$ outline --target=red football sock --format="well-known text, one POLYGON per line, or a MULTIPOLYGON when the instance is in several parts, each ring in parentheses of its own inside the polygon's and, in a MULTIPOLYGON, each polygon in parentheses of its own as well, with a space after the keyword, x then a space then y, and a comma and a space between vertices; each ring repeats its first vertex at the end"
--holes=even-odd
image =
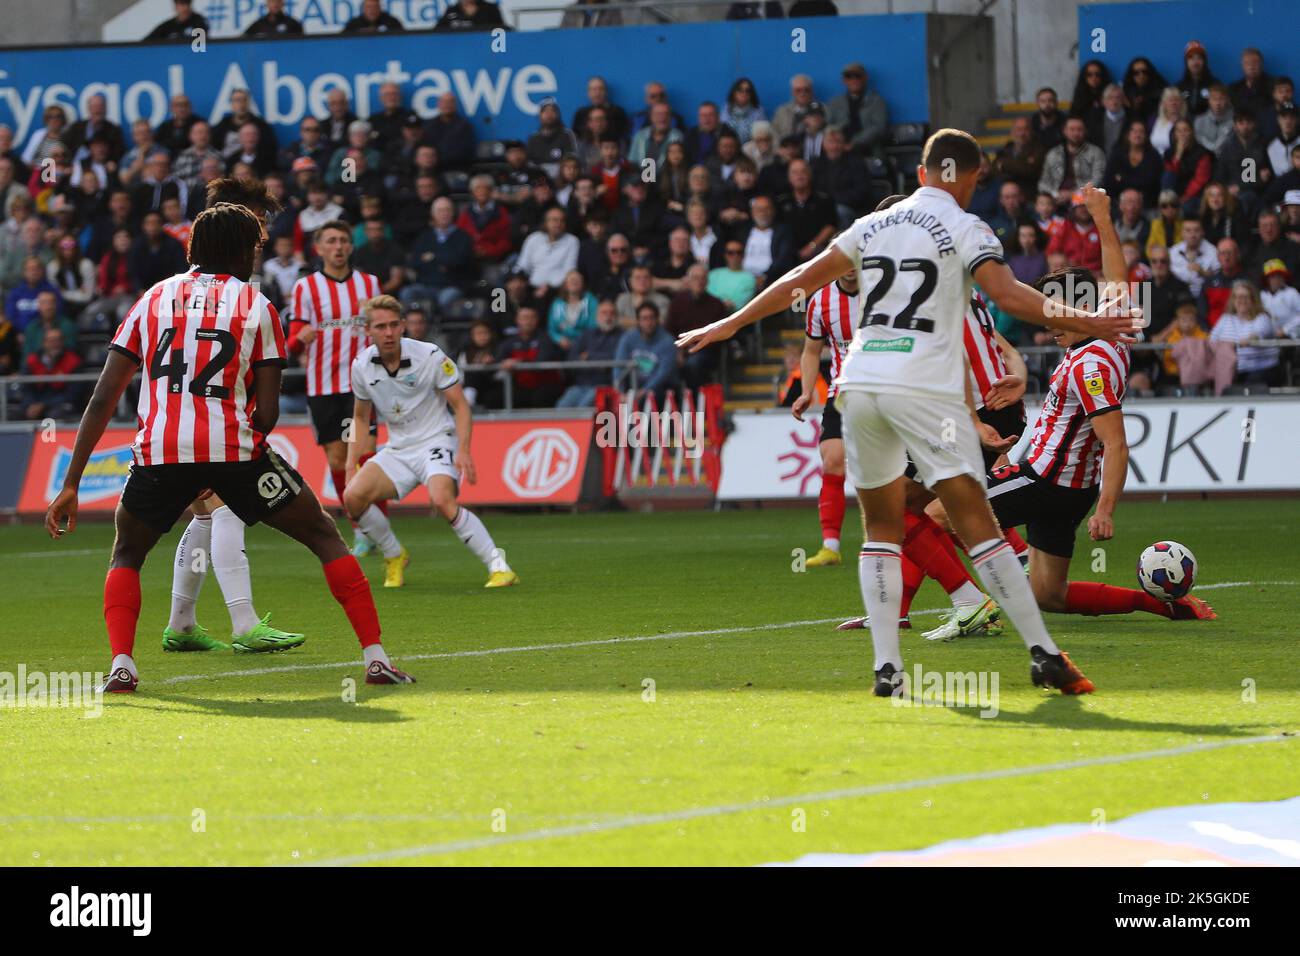
POLYGON ((1135 611, 1143 611, 1171 618, 1172 612, 1169 606, 1143 591, 1093 582, 1070 582, 1067 589, 1066 612, 1092 616, 1131 613, 1135 611))
MULTIPOLYGON (((388 515, 388 502, 385 498, 374 502, 374 504, 383 514, 388 515)), ((366 464, 366 462, 375 457, 375 453, 369 453, 360 457, 358 461, 358 470, 366 464)))
POLYGON ((900 607, 900 620, 908 616, 913 599, 924 579, 925 575, 921 568, 905 555, 901 559, 903 586, 903 592, 900 607))
POLYGON ((132 655, 141 604, 141 592, 139 571, 131 568, 111 568, 106 577, 104 595, 104 613, 112 654, 132 655))
POLYGON ((1011 544, 1017 555, 1024 555, 1028 549, 1028 545, 1020 534, 1013 528, 1004 529, 1004 538, 1011 544))
POLYGON ((363 648, 380 643, 380 625, 370 586, 356 559, 349 554, 322 565, 331 592, 346 614, 363 648))
POLYGON ((951 593, 972 579, 942 529, 928 515, 915 515, 909 512, 905 516, 906 532, 903 546, 904 554, 919 567, 926 575, 935 579, 947 593, 951 593))
POLYGON ((823 473, 818 505, 820 523, 824 540, 829 539, 840 540, 842 525, 846 507, 844 488, 845 476, 823 473))

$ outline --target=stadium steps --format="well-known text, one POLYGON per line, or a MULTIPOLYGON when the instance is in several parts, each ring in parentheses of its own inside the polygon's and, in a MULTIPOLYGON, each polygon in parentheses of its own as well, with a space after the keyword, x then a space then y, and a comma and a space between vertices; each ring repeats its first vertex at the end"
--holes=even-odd
MULTIPOLYGON (((980 126, 974 133, 976 140, 984 151, 992 153, 1001 148, 1009 138, 1012 124, 1018 116, 1035 112, 1037 108, 1035 101, 1005 103, 1000 105, 999 112, 985 117, 980 126)), ((1067 101, 1062 101, 1059 108, 1067 113, 1071 104, 1067 101)))

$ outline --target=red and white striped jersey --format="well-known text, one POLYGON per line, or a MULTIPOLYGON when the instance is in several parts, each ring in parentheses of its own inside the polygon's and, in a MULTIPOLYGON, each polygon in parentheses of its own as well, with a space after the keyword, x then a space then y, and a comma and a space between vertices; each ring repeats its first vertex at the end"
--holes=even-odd
POLYGON ((247 461, 262 454, 264 436, 252 427, 250 416, 255 403, 254 368, 265 363, 285 364, 287 352, 280 318, 271 303, 249 283, 227 275, 203 274, 196 269, 156 283, 137 302, 115 334, 110 347, 144 366, 137 411, 139 430, 133 448, 135 460, 142 465, 247 461))
POLYGON ((307 346, 307 395, 314 396, 351 392, 351 364, 369 343, 361 307, 366 300, 380 294, 379 280, 373 275, 353 270, 344 280, 334 280, 319 270, 298 280, 293 288, 291 334, 308 324, 315 330, 316 336, 307 346))
POLYGON ((815 339, 828 339, 831 347, 831 383, 827 398, 834 397, 845 354, 853 340, 860 309, 859 295, 844 292, 837 283, 833 282, 815 292, 806 310, 805 329, 807 337, 815 339))
POLYGON ((972 295, 965 314, 964 345, 970 368, 970 378, 976 410, 984 408, 986 395, 992 384, 1007 374, 1007 366, 996 337, 993 317, 981 295, 977 292, 972 295))
POLYGON ((1122 344, 1090 340, 1070 348, 1052 374, 1050 387, 1032 436, 1026 462, 1042 478, 1070 488, 1089 488, 1100 482, 1103 447, 1090 424, 1092 416, 1121 408, 1130 362, 1129 349, 1122 344))

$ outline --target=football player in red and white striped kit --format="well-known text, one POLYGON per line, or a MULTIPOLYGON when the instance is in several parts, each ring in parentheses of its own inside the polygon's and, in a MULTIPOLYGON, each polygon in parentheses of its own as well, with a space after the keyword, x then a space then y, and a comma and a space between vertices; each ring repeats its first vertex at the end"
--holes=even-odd
MULTIPOLYGON (((308 406, 318 445, 323 446, 337 498, 343 502, 349 430, 354 404, 351 382, 352 363, 369 344, 361 305, 381 292, 378 277, 352 269, 352 227, 336 219, 318 227, 312 241, 322 261, 321 269, 296 281, 292 294, 292 314, 288 344, 291 355, 305 354, 308 406)), ((371 552, 374 546, 358 528, 353 553, 360 557, 371 552)))
POLYGON ((410 683, 414 679, 392 667, 380 641, 380 626, 368 581, 309 487, 267 444, 266 438, 278 420, 280 384, 287 350, 277 313, 263 295, 248 284, 262 233, 260 220, 245 206, 221 203, 206 209, 195 219, 188 254, 193 269, 156 284, 144 293, 113 338, 110 354, 81 421, 63 487, 47 510, 45 528, 55 540, 76 528, 79 482, 123 392, 140 366, 144 372, 138 407, 139 431, 133 447, 134 461, 115 514, 116 535, 104 595, 104 613, 113 657, 105 692, 134 692, 139 682, 133 651, 141 603, 140 570, 150 550, 201 492, 211 488, 245 525, 263 521, 308 547, 320 560, 331 592, 346 613, 363 648, 367 683, 410 683))
MULTIPOLYGON (((1024 461, 993 469, 988 476, 988 496, 999 523, 1005 528, 1025 524, 1030 551, 1029 572, 1034 597, 1042 610, 1089 615, 1117 614, 1144 611, 1174 619, 1213 619, 1218 616, 1207 603, 1191 595, 1166 603, 1140 590, 1092 582, 1069 582, 1068 573, 1078 526, 1087 518, 1089 537, 1098 542, 1113 537, 1113 513, 1128 474, 1128 449, 1121 406, 1129 371, 1130 349, 1123 343, 1103 341, 1081 333, 1054 329, 1053 337, 1066 351, 1054 373, 1024 461)), ((1106 286, 1101 291, 1091 271, 1073 267, 1041 277, 1034 285, 1052 300, 1102 302, 1127 285, 1127 268, 1111 218, 1109 199, 1104 191, 1088 185, 1083 199, 1099 229, 1106 286)), ((942 505, 936 501, 928 507, 932 516, 944 521, 942 505)))

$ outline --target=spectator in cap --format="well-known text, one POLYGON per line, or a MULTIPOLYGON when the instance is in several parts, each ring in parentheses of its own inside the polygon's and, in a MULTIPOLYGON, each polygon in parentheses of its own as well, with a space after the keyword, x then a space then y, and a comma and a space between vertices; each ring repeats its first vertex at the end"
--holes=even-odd
POLYGON ((503 143, 506 166, 496 174, 497 186, 495 198, 508 207, 519 207, 530 198, 533 184, 546 175, 542 170, 529 162, 526 148, 523 142, 518 140, 508 140, 503 143))
POLYGON ((549 98, 541 104, 539 111, 539 128, 529 138, 526 145, 526 154, 529 161, 542 169, 553 179, 558 178, 561 158, 576 153, 577 141, 572 131, 564 127, 559 108, 554 100, 549 98))
POLYGON ((868 86, 868 76, 865 67, 859 62, 846 64, 841 73, 845 92, 832 98, 827 105, 827 121, 829 125, 841 127, 851 150, 860 153, 874 153, 883 140, 888 130, 888 111, 883 98, 868 86))
POLYGON ((404 32, 404 26, 400 20, 384 11, 380 0, 362 0, 360 13, 346 22, 341 32, 344 35, 365 35, 396 32, 404 32))
POLYGON ((802 129, 800 152, 803 159, 810 163, 821 155, 826 126, 826 114, 824 106, 819 101, 811 101, 799 114, 798 127, 802 129))
POLYGON ((1198 116, 1208 109, 1209 88, 1218 82, 1209 68, 1205 47, 1197 40, 1190 40, 1184 48, 1184 72, 1177 86, 1187 105, 1190 116, 1198 116))
POLYGON ((194 11, 191 0, 174 0, 174 16, 157 25, 144 39, 148 41, 175 42, 191 42, 193 31, 200 30, 206 35, 209 29, 207 19, 194 11))
POLYGON ((771 120, 772 127, 778 142, 788 136, 799 133, 797 112, 814 101, 814 89, 812 77, 801 73, 792 77, 790 81, 791 99, 777 108, 771 120))
POLYGON ((766 116, 753 83, 748 77, 741 77, 734 82, 728 92, 721 116, 722 124, 734 130, 743 146, 752 138, 755 124, 766 120, 766 116))
POLYGON ((1294 105, 1288 105, 1277 112, 1278 132, 1267 144, 1266 151, 1273 174, 1277 177, 1285 176, 1292 168, 1291 159, 1291 151, 1300 144, 1300 110, 1294 105))
POLYGON ((1300 189, 1294 189, 1285 193, 1281 210, 1282 228, 1284 236, 1293 243, 1300 244, 1300 189))
POLYGON ((434 32, 478 32, 489 31, 497 28, 508 29, 504 24, 498 5, 485 0, 460 0, 447 8, 434 27, 434 32))
POLYGON ((1243 50, 1240 59, 1242 77, 1228 87, 1230 96, 1234 110, 1247 109, 1258 115, 1270 106, 1273 80, 1264 70, 1263 56, 1257 48, 1249 47, 1243 50))
POLYGON ((778 157, 774 132, 770 122, 763 119, 754 124, 751 130, 751 138, 741 146, 743 154, 751 159, 760 173, 778 157))
POLYGON ((1300 338, 1300 291, 1290 284, 1291 274, 1286 265, 1281 259, 1270 259, 1265 262, 1263 268, 1264 287, 1261 293, 1261 300, 1264 308, 1273 319, 1278 328, 1291 338, 1300 338))
POLYGON ((284 38, 304 35, 303 23, 285 12, 285 0, 265 0, 266 14, 253 22, 244 33, 245 38, 284 38))
POLYGON ((455 95, 449 91, 439 95, 437 103, 437 114, 425 124, 424 142, 436 147, 442 168, 454 170, 464 169, 473 163, 475 158, 476 135, 470 122, 459 113, 455 95))

